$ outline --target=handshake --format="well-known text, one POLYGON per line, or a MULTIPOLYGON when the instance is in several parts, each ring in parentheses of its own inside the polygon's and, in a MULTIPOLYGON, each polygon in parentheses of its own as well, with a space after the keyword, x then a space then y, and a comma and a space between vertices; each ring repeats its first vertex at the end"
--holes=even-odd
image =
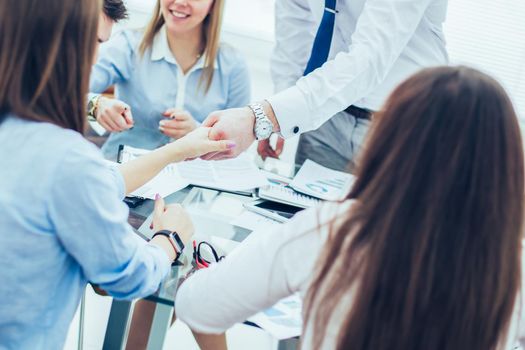
MULTIPOLYGON (((205 119, 200 128, 193 117, 186 111, 174 108, 166 110, 163 114, 165 118, 159 122, 159 132, 176 140, 180 147, 185 159, 201 157, 206 160, 218 160, 236 157, 250 146, 255 140, 254 132, 256 119, 254 114, 249 107, 244 107, 213 112, 205 119)), ((130 129, 134 126, 134 120, 129 105, 121 101, 100 96, 97 102, 95 117, 98 123, 108 131, 113 132, 118 132, 130 129)), ((264 109, 268 111, 269 121, 265 122, 275 131, 279 131, 279 126, 269 104, 264 102, 264 109)))

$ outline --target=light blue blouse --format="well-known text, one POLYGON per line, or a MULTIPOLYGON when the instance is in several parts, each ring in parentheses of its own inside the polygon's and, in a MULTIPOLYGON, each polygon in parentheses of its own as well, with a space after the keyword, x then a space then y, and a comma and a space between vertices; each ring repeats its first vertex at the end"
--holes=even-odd
POLYGON ((138 30, 126 30, 117 34, 101 46, 98 59, 92 71, 90 89, 91 93, 100 93, 112 85, 116 85, 116 97, 130 105, 135 123, 133 129, 111 134, 102 149, 105 156, 115 160, 119 144, 125 144, 140 148, 153 149, 168 143, 170 139, 158 130, 159 121, 163 119, 162 113, 168 109, 175 107, 187 110, 200 123, 213 111, 247 105, 250 100, 250 84, 247 66, 236 50, 226 45, 221 45, 215 63, 215 69, 212 83, 208 92, 204 93, 204 84, 199 85, 205 58, 201 57, 192 69, 183 75, 168 45, 165 27, 163 27, 155 37, 152 47, 148 49, 142 58, 138 51, 138 47, 142 39, 143 32, 138 30))
POLYGON ((98 284, 116 298, 132 299, 152 294, 170 270, 169 257, 158 247, 147 244, 138 238, 127 223, 128 209, 122 201, 125 188, 121 173, 107 164, 99 150, 77 133, 50 124, 25 121, 15 117, 10 117, 0 124, 0 246, 0 349, 59 349, 63 347, 67 331, 87 282, 98 284))

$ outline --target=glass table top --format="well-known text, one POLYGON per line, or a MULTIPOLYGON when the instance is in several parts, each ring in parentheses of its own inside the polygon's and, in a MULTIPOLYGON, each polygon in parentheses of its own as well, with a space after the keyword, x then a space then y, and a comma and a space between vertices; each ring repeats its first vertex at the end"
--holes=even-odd
MULTIPOLYGON (((220 253, 224 254, 233 246, 243 241, 252 231, 229 223, 243 212, 243 203, 253 201, 252 197, 203 188, 191 187, 175 193, 165 198, 167 204, 180 203, 188 210, 194 224, 195 230, 194 238, 197 242, 204 241, 210 242, 220 253)), ((169 305, 173 305, 177 288, 194 268, 191 243, 188 243, 177 264, 173 266, 169 274, 163 282, 157 292, 145 299, 155 302, 169 305)), ((153 206, 153 200, 147 200, 139 206, 130 210, 129 222, 136 229, 136 233, 144 238, 150 238, 153 233, 149 228, 153 206)))

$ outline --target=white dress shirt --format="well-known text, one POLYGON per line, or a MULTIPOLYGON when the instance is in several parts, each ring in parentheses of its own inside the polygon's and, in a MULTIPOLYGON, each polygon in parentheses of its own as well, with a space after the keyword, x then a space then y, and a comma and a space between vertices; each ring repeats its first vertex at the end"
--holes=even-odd
MULTIPOLYGON (((242 322, 258 312, 270 307, 281 299, 297 292, 304 297, 312 281, 316 264, 333 224, 335 228, 351 209, 351 200, 342 204, 326 203, 318 208, 313 208, 300 212, 288 223, 276 226, 271 230, 261 230, 253 233, 225 259, 209 268, 198 271, 181 285, 177 293, 175 304, 175 314, 193 330, 204 333, 219 334, 224 332, 235 324, 242 322)), ((351 290, 342 300, 331 316, 322 349, 335 349, 338 333, 354 298, 351 290)), ((517 339, 519 320, 523 320, 521 298, 519 298, 507 339, 507 344, 501 347, 502 350, 511 350, 517 339)), ((303 327, 301 350, 312 349, 312 325, 308 324, 303 327)))
POLYGON ((273 108, 280 125, 282 135, 286 137, 316 129, 331 117, 352 104, 372 110, 378 110, 395 87, 402 81, 420 69, 426 67, 446 64, 448 60, 442 26, 446 16, 447 0, 338 0, 334 31, 329 59, 325 64, 305 77, 301 77, 311 53, 313 41, 324 11, 324 0, 276 0, 276 45, 272 61, 272 76, 277 94, 268 99, 273 108))

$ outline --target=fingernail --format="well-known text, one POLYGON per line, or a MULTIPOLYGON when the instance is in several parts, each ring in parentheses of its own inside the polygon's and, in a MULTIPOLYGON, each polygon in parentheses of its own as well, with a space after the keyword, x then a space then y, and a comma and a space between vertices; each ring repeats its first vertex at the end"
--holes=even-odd
POLYGON ((157 200, 161 198, 160 194, 157 193, 155 196, 155 200, 157 200))
POLYGON ((234 142, 228 142, 227 144, 227 148, 230 149, 232 149, 236 147, 236 143, 234 142))
POLYGON ((159 123, 160 126, 164 126, 166 122, 165 120, 161 120, 159 123))
POLYGON ((152 230, 153 228, 153 223, 152 225, 151 223, 149 228, 152 230))

